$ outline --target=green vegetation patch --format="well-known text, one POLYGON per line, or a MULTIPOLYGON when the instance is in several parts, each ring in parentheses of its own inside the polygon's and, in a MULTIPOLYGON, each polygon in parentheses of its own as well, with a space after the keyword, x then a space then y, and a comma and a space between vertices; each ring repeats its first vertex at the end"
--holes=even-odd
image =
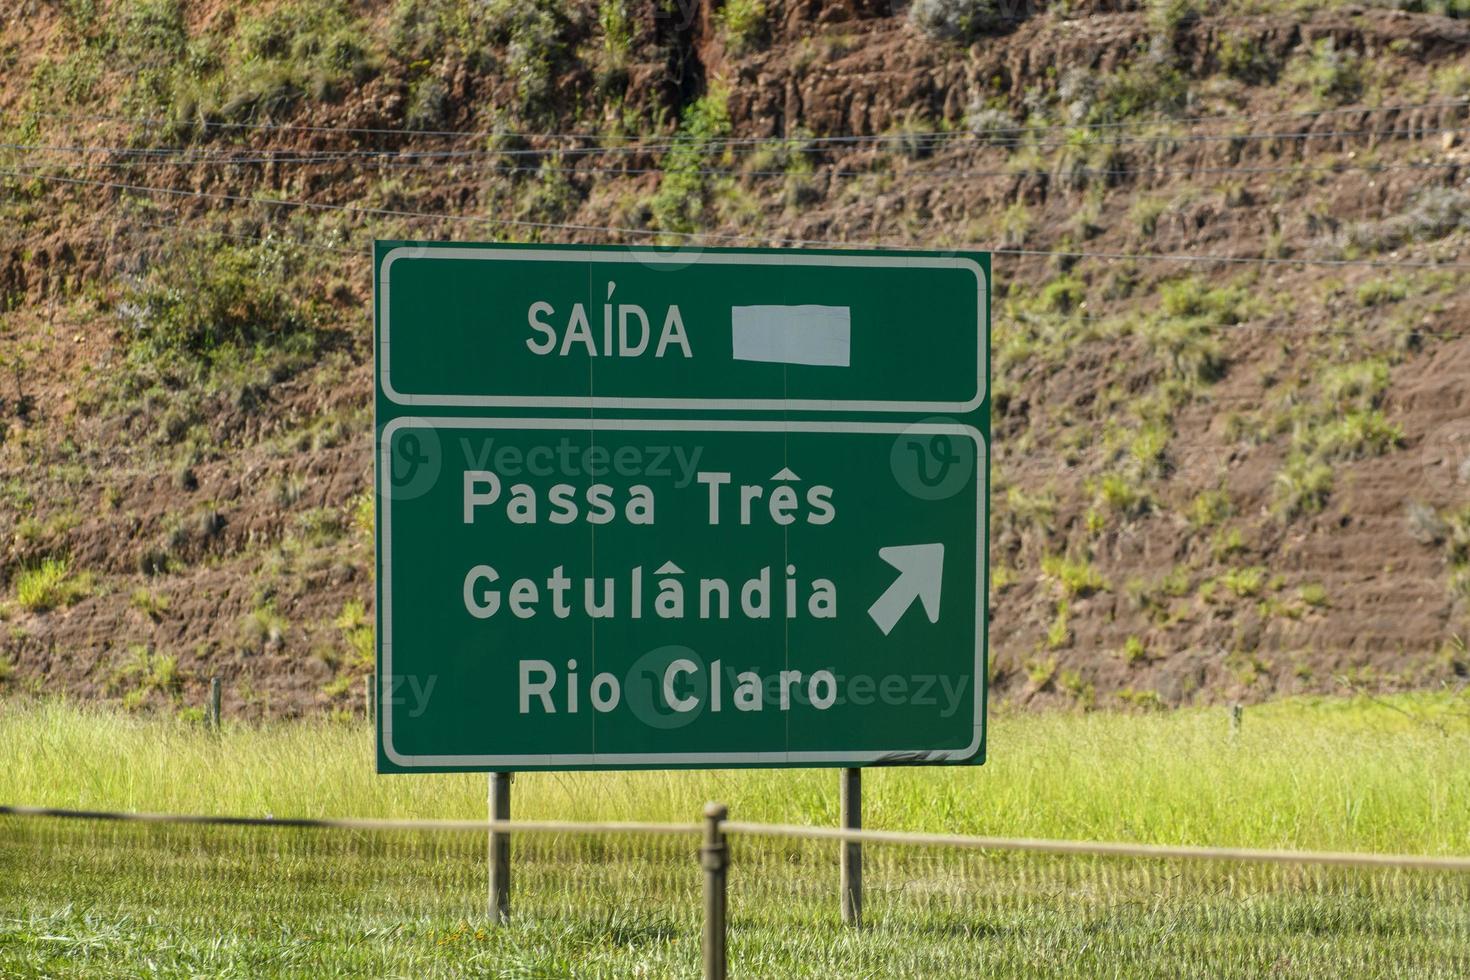
POLYGON ((183 681, 175 656, 156 651, 148 645, 137 645, 130 648, 126 657, 112 672, 108 684, 110 691, 121 696, 124 709, 134 710, 142 706, 154 691, 171 701, 178 697, 183 681))
POLYGON ((1125 517, 1134 518, 1146 514, 1154 506, 1154 499, 1135 477, 1119 472, 1106 472, 1088 484, 1098 506, 1125 517))
POLYGON ((364 81, 376 67, 378 57, 370 46, 371 35, 345 0, 293 0, 241 21, 218 56, 219 71, 201 93, 213 97, 213 106, 201 101, 198 112, 204 116, 219 115, 226 119, 257 118, 285 112, 303 98, 319 101, 338 99, 347 85, 364 81))
POLYGON ((709 201, 709 177, 705 172, 722 153, 715 141, 729 135, 731 124, 724 90, 714 89, 686 107, 680 128, 666 157, 659 187, 651 203, 654 219, 661 230, 678 233, 692 233, 699 228, 709 201))
POLYGON ((155 353, 176 352, 203 355, 225 347, 278 346, 310 336, 322 316, 299 278, 299 249, 278 241, 242 244, 208 235, 168 251, 125 296, 118 309, 136 341, 155 353))
POLYGON ((1370 358, 1326 367, 1318 374, 1316 398, 1291 410, 1291 449, 1275 480, 1277 512, 1287 518, 1318 512, 1324 507, 1335 482, 1333 463, 1380 456, 1404 446, 1403 427, 1389 420, 1381 407, 1389 382, 1389 365, 1381 358, 1370 358))
POLYGON ((461 58, 474 69, 488 68, 492 33, 497 26, 498 5, 460 0, 398 0, 389 21, 388 50, 395 59, 411 66, 425 66, 450 54, 461 58))
POLYGON ((1470 504, 1446 512, 1443 516, 1443 537, 1447 562, 1449 566, 1451 591, 1459 596, 1470 599, 1470 504))
POLYGON ((1366 83, 1362 60, 1356 52, 1338 46, 1334 38, 1328 37, 1316 41, 1288 65, 1285 80, 1310 94, 1317 105, 1333 105, 1355 101, 1362 96, 1366 83))
POLYGON ((1237 285, 1211 287, 1198 277, 1187 277, 1161 285, 1159 311, 1142 319, 1135 330, 1169 376, 1189 387, 1217 381, 1224 373, 1228 362, 1219 339, 1219 328, 1243 322, 1255 311, 1245 287, 1237 285))
POLYGON ((93 592, 92 576, 86 572, 73 574, 69 562, 63 559, 47 558, 35 566, 21 570, 15 578, 15 599, 23 609, 34 612, 43 612, 72 605, 93 592))
POLYGON ((765 0, 727 0, 717 13, 717 19, 732 53, 740 54, 751 50, 764 40, 767 29, 767 9, 765 0))
POLYGON ((925 34, 941 40, 968 43, 980 34, 1006 26, 1013 21, 1007 14, 1015 8, 1005 7, 996 0, 915 0, 910 5, 908 15, 910 22, 925 34))
MULTIPOLYGON (((1041 565, 1043 575, 1054 583, 1065 597, 1072 598, 1084 597, 1108 588, 1107 582, 1088 559, 1063 556, 1045 556, 1041 565)), ((1063 608, 1063 619, 1065 619, 1065 605, 1063 608)))
POLYGON ((581 29, 581 20, 588 12, 582 6, 562 3, 557 0, 491 0, 485 5, 491 27, 491 37, 505 48, 506 73, 515 80, 518 103, 516 108, 523 119, 534 122, 543 122, 552 118, 559 93, 556 87, 557 75, 567 67, 574 54, 572 39, 581 29))

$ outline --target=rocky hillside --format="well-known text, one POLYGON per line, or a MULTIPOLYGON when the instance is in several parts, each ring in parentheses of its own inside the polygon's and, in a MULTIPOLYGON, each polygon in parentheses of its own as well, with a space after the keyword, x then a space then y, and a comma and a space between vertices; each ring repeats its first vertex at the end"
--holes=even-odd
POLYGON ((1021 704, 1146 707, 1297 692, 1463 685, 1470 668, 1470 247, 1470 23, 1428 10, 1260 0, 1008 5, 968 0, 410 0, 389 5, 341 0, 12 0, 0 14, 0 687, 117 698, 129 706, 191 711, 209 675, 225 677, 228 709, 241 714, 357 710, 372 651, 370 241, 376 237, 698 244, 844 243, 995 249, 992 678, 999 698, 1021 704))

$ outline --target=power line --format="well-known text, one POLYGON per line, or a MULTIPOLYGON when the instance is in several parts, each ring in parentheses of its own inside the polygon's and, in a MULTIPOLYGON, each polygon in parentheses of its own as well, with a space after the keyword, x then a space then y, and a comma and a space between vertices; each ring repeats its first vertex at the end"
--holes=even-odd
POLYGON ((1020 123, 1015 129, 1030 129, 1034 131, 1063 131, 1127 129, 1161 125, 1183 125, 1195 127, 1267 120, 1320 117, 1373 112, 1381 113, 1437 109, 1457 109, 1470 108, 1470 100, 1461 99, 1440 102, 1404 103, 1370 106, 1357 105, 1323 109, 1255 114, 1218 115, 1210 116, 1200 115, 1179 117, 1172 119, 1131 119, 1100 122, 1058 123, 1032 127, 1020 123))
MULTIPOLYGON (((722 137, 712 141, 721 145, 787 142, 865 142, 906 140, 916 135, 949 138, 963 138, 993 132, 1043 132, 1122 129, 1174 124, 1196 127, 1273 119, 1308 118, 1370 112, 1393 112, 1438 109, 1458 109, 1470 107, 1470 100, 1452 100, 1440 102, 1404 103, 1376 106, 1355 106, 1273 113, 1181 117, 1175 120, 1127 120, 1031 125, 1020 123, 1013 127, 998 127, 985 131, 960 129, 911 134, 761 137, 722 137)), ((268 131, 470 139, 496 137, 562 139, 618 139, 617 135, 581 132, 543 132, 500 130, 447 130, 318 126, 264 122, 230 122, 203 120, 172 120, 153 117, 134 117, 100 114, 74 114, 49 111, 32 111, 31 115, 74 121, 123 123, 135 127, 175 127, 256 131, 268 131)))
MULTIPOLYGON (((298 241, 282 237, 267 237, 208 229, 196 230, 191 233, 200 238, 221 237, 233 240, 312 249, 360 258, 369 258, 367 251, 362 248, 350 248, 298 241)), ((1256 330, 1277 332, 1284 331, 1300 331, 1314 336, 1331 335, 1360 337, 1369 331, 1363 329, 1334 326, 1302 327, 1293 322, 1282 323, 1243 321, 1221 325, 1222 331, 1241 332, 1256 330)), ((1074 314, 1060 317, 1060 323, 1064 326, 1101 324, 1128 319, 1130 313, 1101 314, 1074 314)), ((176 233, 180 226, 133 220, 132 226, 176 233)), ((1436 330, 1424 332, 1438 339, 1470 335, 1470 331, 1436 330)), ((1095 335, 1082 338, 1077 342, 1097 342, 1120 339, 1120 335, 1095 335)), ((1022 313, 1018 319, 1027 326, 1036 327, 1036 323, 1025 318, 1035 314, 1022 313)), ((183 215, 169 214, 178 221, 186 220, 183 215)), ((1249 400, 1244 395, 1239 400, 1249 400)))
MULTIPOLYGON (((145 166, 221 167, 270 165, 287 166, 326 166, 368 160, 369 164, 401 170, 440 171, 462 170, 470 173, 537 174, 550 173, 610 177, 666 174, 662 167, 561 166, 402 160, 399 154, 384 152, 365 156, 327 153, 309 157, 263 156, 235 157, 202 156, 184 157, 150 156, 135 161, 110 161, 82 165, 97 169, 119 170, 145 166)), ((1470 161, 1412 163, 1336 162, 1314 165, 1192 167, 1068 167, 1042 168, 1016 165, 989 169, 908 167, 901 173, 923 177, 1013 177, 1031 173, 1055 173, 1059 176, 1096 177, 1303 174, 1356 172, 1377 173, 1400 171, 1453 171, 1470 168, 1470 161)), ((785 170, 750 170, 726 168, 681 169, 679 173, 718 177, 785 178, 804 175, 843 179, 893 175, 898 172, 886 169, 857 170, 825 169, 807 174, 785 170)), ((79 155, 108 152, 104 147, 51 147, 0 143, 0 149, 79 155)))
MULTIPOLYGON (((192 234, 198 238, 226 238, 231 240, 318 250, 356 258, 369 258, 366 249, 326 245, 276 236, 267 237, 212 229, 193 229, 192 234)), ((1223 331, 1232 332, 1267 331, 1274 333, 1297 332, 1314 336, 1328 335, 1361 337, 1372 330, 1334 326, 1301 326, 1294 322, 1281 323, 1241 321, 1220 326, 1223 331)), ((1065 327, 1081 326, 1085 328, 1129 319, 1130 314, 1124 312, 1108 314, 1074 313, 1059 316, 1057 324, 1037 323, 1031 318, 1035 315, 1023 311, 1015 316, 1018 322, 1033 328, 1059 325, 1065 327)), ((1134 336, 1131 331, 1125 334, 1095 334, 1076 339, 1078 343, 1101 342, 1120 339, 1124 336, 1134 336)), ((178 232, 179 224, 168 225, 133 219, 130 225, 168 232, 178 232)), ((1440 330, 1424 330, 1426 335, 1440 340, 1470 335, 1470 331, 1440 330)), ((172 212, 168 216, 180 222, 186 220, 184 216, 172 212)))
MULTIPOLYGON (((938 139, 952 134, 929 132, 887 136, 815 137, 808 139, 797 137, 710 138, 696 141, 676 134, 672 141, 661 143, 637 143, 620 146, 571 147, 554 149, 508 148, 493 150, 428 151, 444 156, 525 156, 542 157, 555 154, 563 156, 617 155, 667 151, 692 146, 752 150, 770 146, 780 146, 789 152, 810 153, 826 152, 829 147, 858 145, 878 141, 882 144, 879 148, 905 150, 908 146, 929 151, 942 144, 938 139)), ((1470 132, 1468 127, 1411 127, 1391 129, 1353 129, 1321 131, 1303 130, 1237 134, 1221 133, 1111 138, 1078 143, 1068 139, 1030 142, 1020 138, 994 139, 985 131, 963 131, 959 136, 976 138, 977 145, 997 149, 1047 149, 1142 145, 1187 145, 1193 143, 1287 141, 1373 137, 1399 137, 1421 138, 1431 135, 1470 132)), ((160 150, 117 147, 115 153, 146 155, 160 150)), ((378 154, 392 151, 299 151, 310 152, 378 154)))
POLYGON ((290 207, 378 216, 463 221, 553 230, 577 230, 656 235, 667 234, 658 230, 624 228, 531 221, 395 209, 374 208, 272 198, 249 197, 235 195, 77 178, 33 172, 0 169, 0 176, 37 179, 74 185, 92 186, 217 201, 229 203, 290 207))
MULTIPOLYGON (((1330 335, 1361 338, 1373 332, 1371 328, 1357 328, 1326 325, 1318 326, 1300 325, 1294 322, 1279 323, 1256 321, 1242 321, 1234 323, 1219 324, 1218 329, 1222 334, 1227 333, 1262 331, 1274 333, 1297 332, 1313 336, 1330 335)), ((1061 320, 1062 325, 1071 326, 1076 320, 1085 325, 1104 324, 1114 321, 1135 319, 1138 315, 1135 310, 1101 315, 1075 315, 1061 320)), ((1422 329, 1422 334, 1438 339, 1443 339, 1470 335, 1470 330, 1422 329)), ((1124 336, 1133 337, 1137 335, 1131 331, 1127 333, 1102 334, 1098 333, 1071 341, 1075 343, 1096 342, 1119 339, 1124 336)), ((1246 401, 1258 402, 1254 395, 1233 396, 1235 402, 1246 401)), ((1022 321, 1029 327, 1037 327, 1036 322, 1022 321)), ((1212 396, 1212 400, 1219 402, 1217 396, 1212 396)))
POLYGON ((1470 262, 1447 262, 1443 263, 1414 261, 1271 257, 1153 253, 1134 253, 1072 250, 1006 249, 990 249, 991 253, 1018 256, 1163 261, 1281 266, 1363 267, 1372 268, 1412 268, 1470 270, 1470 262))
MULTIPOLYGON (((367 257, 364 250, 294 240, 281 237, 268 237, 221 231, 216 229, 212 229, 205 231, 194 231, 199 236, 220 237, 238 241, 248 241, 262 244, 281 245, 362 257, 367 257)), ((152 222, 134 220, 133 226, 173 232, 178 232, 178 225, 165 225, 152 222)), ((181 216, 169 215, 183 220, 181 216)))
MULTIPOLYGON (((572 150, 373 150, 361 149, 317 150, 259 147, 245 151, 270 161, 326 159, 336 160, 390 158, 400 160, 425 160, 440 161, 490 159, 527 156, 541 158, 604 154, 620 148, 589 147, 572 150)), ((1153 137, 1139 141, 1184 146, 1204 142, 1311 138, 1374 136, 1388 135, 1419 137, 1434 135, 1470 133, 1470 127, 1435 127, 1397 130, 1347 130, 1328 132, 1263 133, 1153 137)), ((189 147, 134 147, 110 145, 18 143, 0 143, 0 148, 34 152, 42 151, 108 154, 115 157, 170 160, 221 159, 218 153, 200 152, 189 147)), ((1087 149, 1100 146, 1127 145, 1125 141, 1085 144, 1064 141, 1048 144, 1023 144, 1022 149, 1087 149)), ((979 142, 959 149, 1015 148, 997 143, 979 142)), ((785 145, 788 141, 773 141, 785 145)), ((670 143, 657 148, 669 148, 670 143)))
MULTIPOLYGON (((690 247, 699 248, 698 240, 840 248, 883 248, 899 250, 933 251, 937 249, 910 243, 862 242, 774 237, 748 234, 680 232, 560 222, 544 222, 396 209, 374 208, 283 199, 262 198, 76 178, 48 174, 0 169, 0 175, 84 186, 92 186, 242 204, 290 207, 385 217, 423 219, 554 230, 680 238, 693 243, 690 247)), ((1470 263, 1393 260, 1302 258, 1067 250, 989 248, 992 255, 1112 260, 1311 267, 1418 268, 1449 270, 1470 270, 1470 263)))

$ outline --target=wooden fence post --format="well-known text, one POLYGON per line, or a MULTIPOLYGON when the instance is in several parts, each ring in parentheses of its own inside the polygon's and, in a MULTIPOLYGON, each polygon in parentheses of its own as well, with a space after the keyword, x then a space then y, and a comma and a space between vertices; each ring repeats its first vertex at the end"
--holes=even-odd
POLYGON ((704 926, 703 955, 705 980, 726 980, 727 971, 726 933, 728 848, 722 824, 728 817, 728 809, 723 803, 711 802, 705 806, 705 835, 701 853, 701 863, 705 873, 704 884, 704 926))

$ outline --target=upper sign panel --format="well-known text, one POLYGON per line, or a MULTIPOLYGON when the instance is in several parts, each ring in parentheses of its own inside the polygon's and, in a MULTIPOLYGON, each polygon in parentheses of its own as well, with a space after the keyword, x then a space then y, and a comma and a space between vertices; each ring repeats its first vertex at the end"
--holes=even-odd
POLYGON ((985 398, 985 346, 988 255, 739 250, 670 251, 652 248, 479 245, 379 242, 376 247, 380 387, 386 399, 404 406, 566 409, 645 409, 967 413, 985 398))

